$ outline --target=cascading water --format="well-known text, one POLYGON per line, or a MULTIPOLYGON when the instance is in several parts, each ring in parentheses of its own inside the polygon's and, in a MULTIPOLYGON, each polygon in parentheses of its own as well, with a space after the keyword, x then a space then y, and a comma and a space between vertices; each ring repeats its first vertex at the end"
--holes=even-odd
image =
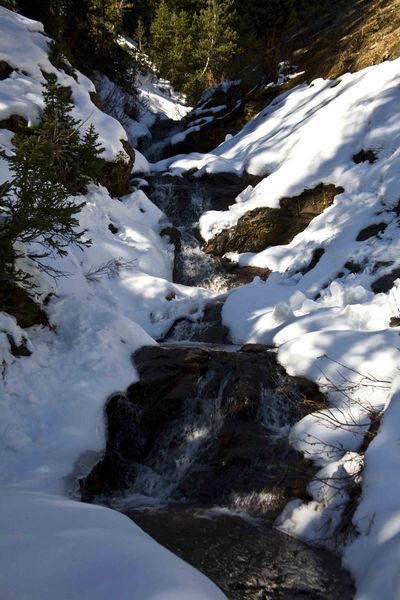
POLYGON ((207 183, 195 179, 191 180, 165 175, 151 177, 149 187, 146 191, 151 199, 166 215, 179 233, 179 247, 176 248, 174 282, 193 287, 203 287, 215 292, 224 292, 236 286, 238 278, 233 266, 202 251, 198 235, 198 220, 203 213, 213 208, 213 196, 215 192, 207 183))
MULTIPOLYGON (((135 354, 135 361, 141 377, 139 382, 131 386, 124 395, 119 394, 110 400, 107 407, 109 434, 105 456, 95 475, 95 480, 111 491, 129 489, 130 498, 148 496, 152 499, 196 502, 201 499, 204 505, 219 504, 232 508, 237 507, 240 496, 246 499, 250 511, 249 498, 254 500, 252 512, 265 514, 277 509, 277 498, 282 508, 288 498, 288 488, 293 487, 297 491, 310 476, 310 470, 304 469, 300 458, 290 447, 287 440, 288 429, 303 415, 299 404, 304 391, 299 384, 288 385, 288 378, 277 364, 273 353, 267 351, 249 352, 226 346, 167 345, 142 349, 135 354), (272 507, 264 502, 267 497, 274 498, 272 507)), ((85 489, 91 489, 88 481, 85 489)))

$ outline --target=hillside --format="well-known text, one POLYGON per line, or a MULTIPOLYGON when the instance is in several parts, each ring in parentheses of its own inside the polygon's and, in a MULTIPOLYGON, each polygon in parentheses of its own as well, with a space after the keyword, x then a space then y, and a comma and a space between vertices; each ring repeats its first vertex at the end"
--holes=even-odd
POLYGON ((400 51, 398 32, 400 24, 400 6, 398 0, 358 0, 351 2, 337 0, 322 7, 312 15, 309 23, 305 23, 288 34, 286 41, 286 49, 293 56, 293 61, 306 71, 308 81, 317 77, 333 79, 349 71, 354 72, 371 65, 378 64, 385 60, 392 60, 399 57, 400 51))

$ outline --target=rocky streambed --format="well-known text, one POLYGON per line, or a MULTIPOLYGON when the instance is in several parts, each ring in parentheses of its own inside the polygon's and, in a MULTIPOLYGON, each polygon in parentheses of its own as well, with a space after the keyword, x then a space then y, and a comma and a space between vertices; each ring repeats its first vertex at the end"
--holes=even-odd
MULTIPOLYGON (((81 498, 86 501, 106 503, 125 513, 162 544, 213 579, 231 600, 280 598, 351 599, 354 592, 350 575, 342 570, 337 557, 289 537, 273 528, 274 521, 289 500, 296 498, 308 499, 306 489, 315 472, 313 465, 291 447, 288 435, 292 425, 308 413, 324 405, 324 399, 314 384, 302 379, 289 377, 277 362, 274 350, 258 345, 234 346, 229 343, 229 331, 221 324, 222 299, 209 306, 201 322, 182 321, 176 323, 159 346, 141 348, 132 358, 140 378, 126 390, 113 395, 106 404, 107 442, 103 457, 80 482, 81 498)), ((241 272, 202 248, 196 228, 198 217, 206 208, 227 205, 248 182, 217 180, 202 182, 158 176, 151 179, 147 192, 172 221, 164 230, 176 247, 174 281, 224 292, 251 279, 256 275, 266 277, 269 273, 241 272)))
POLYGON ((290 600, 294 599, 325 600, 346 600, 353 597, 354 591, 350 577, 341 568, 339 560, 328 552, 317 550, 273 528, 273 521, 269 519, 247 520, 241 516, 227 513, 222 510, 206 511, 187 505, 175 505, 155 510, 129 510, 125 513, 160 543, 208 576, 223 590, 229 600, 290 600))

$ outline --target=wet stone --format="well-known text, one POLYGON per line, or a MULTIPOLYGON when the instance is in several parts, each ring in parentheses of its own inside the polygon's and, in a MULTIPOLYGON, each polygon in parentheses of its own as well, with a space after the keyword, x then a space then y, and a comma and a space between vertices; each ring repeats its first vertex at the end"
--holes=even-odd
POLYGON ((242 351, 235 347, 167 345, 142 348, 133 357, 141 380, 128 388, 125 394, 117 394, 110 399, 106 408, 108 440, 104 457, 81 483, 83 495, 110 494, 123 490, 178 500, 200 501, 207 506, 220 503, 256 513, 278 513, 290 498, 302 497, 315 470, 288 443, 288 429, 310 410, 313 384, 299 379, 292 381, 278 364, 274 352, 262 351, 259 347, 247 348, 242 351))
POLYGON ((371 285, 371 289, 375 294, 380 293, 386 293, 393 288, 395 282, 400 276, 400 269, 397 268, 375 280, 371 285))
POLYGON ((362 150, 357 153, 353 155, 352 160, 357 164, 363 163, 364 162, 368 162, 372 165, 378 158, 378 157, 375 151, 371 149, 367 149, 369 150, 362 150))
POLYGON ((9 65, 6 61, 2 60, 0 60, 0 80, 4 80, 8 78, 13 72, 15 69, 9 65))
POLYGON ((361 230, 357 236, 356 241, 365 241, 380 234, 384 232, 387 227, 387 223, 380 223, 372 224, 361 230))

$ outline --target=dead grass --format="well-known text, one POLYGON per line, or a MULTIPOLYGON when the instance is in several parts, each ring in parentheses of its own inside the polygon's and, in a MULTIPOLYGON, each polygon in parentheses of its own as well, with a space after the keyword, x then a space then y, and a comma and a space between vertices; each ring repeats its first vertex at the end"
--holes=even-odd
POLYGON ((381 63, 385 60, 398 58, 400 54, 400 0, 357 0, 353 2, 346 0, 339 0, 318 11, 308 23, 296 31, 291 32, 286 41, 286 51, 292 54, 294 62, 304 69, 308 80, 320 77, 334 79, 346 72, 355 72, 368 66, 381 63))

